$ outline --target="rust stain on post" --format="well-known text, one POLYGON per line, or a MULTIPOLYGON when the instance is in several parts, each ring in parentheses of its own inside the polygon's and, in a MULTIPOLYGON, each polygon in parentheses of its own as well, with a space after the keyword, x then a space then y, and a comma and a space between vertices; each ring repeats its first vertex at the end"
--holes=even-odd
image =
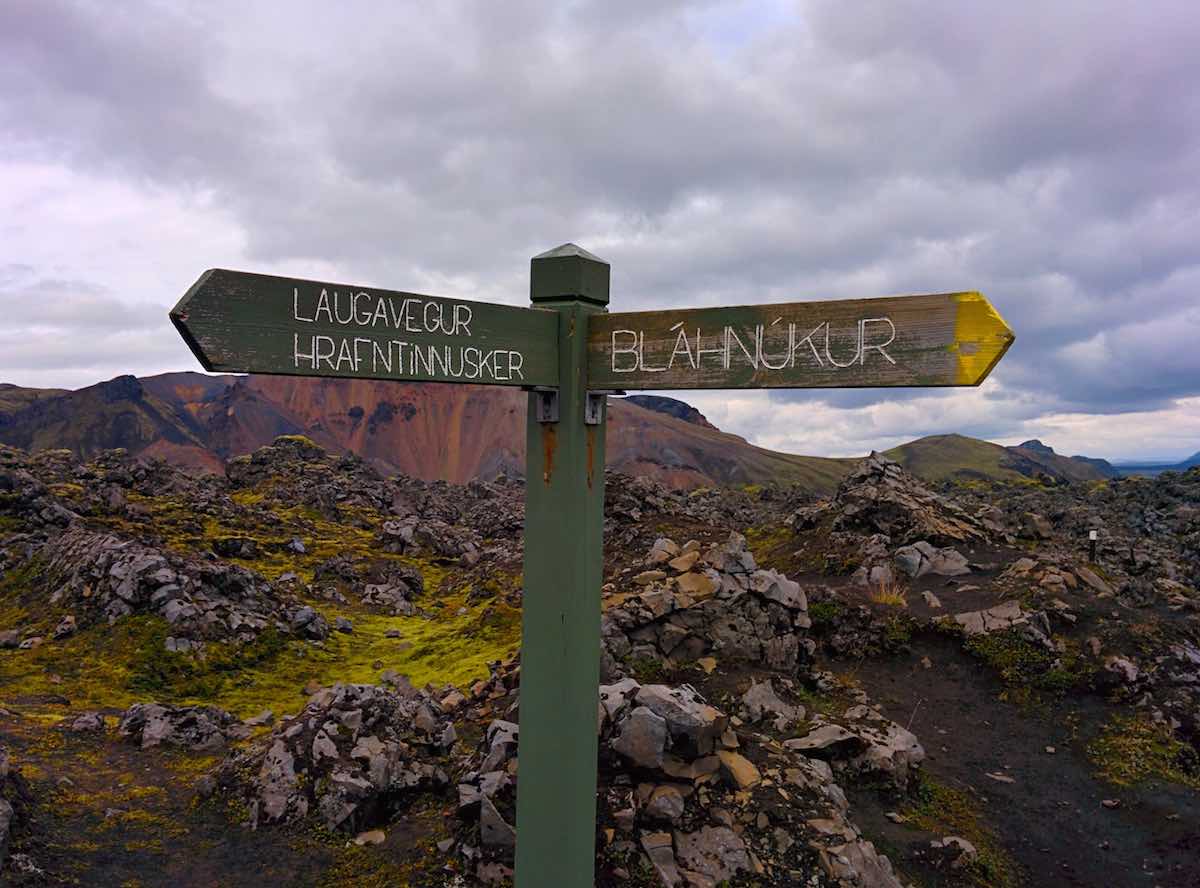
POLYGON ((587 484, 589 491, 593 485, 595 449, 595 426, 586 426, 586 448, 587 470, 587 484))
POLYGON ((556 427, 552 424, 546 423, 542 425, 543 460, 543 482, 548 485, 551 481, 554 465, 554 460, 557 444, 556 427))

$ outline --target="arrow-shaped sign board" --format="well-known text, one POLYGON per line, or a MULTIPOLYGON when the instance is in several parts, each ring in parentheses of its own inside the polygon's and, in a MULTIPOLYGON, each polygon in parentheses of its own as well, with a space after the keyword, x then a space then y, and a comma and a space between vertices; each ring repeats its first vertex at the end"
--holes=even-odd
POLYGON ((973 386, 982 382, 1013 341, 1013 333, 986 299, 975 292, 885 298, 621 313, 592 317, 588 334, 588 386, 595 389, 697 389, 928 386, 973 386))
POLYGON ((211 371, 531 386, 558 386, 557 312, 216 269, 205 272, 170 313, 172 321, 205 369, 211 371))

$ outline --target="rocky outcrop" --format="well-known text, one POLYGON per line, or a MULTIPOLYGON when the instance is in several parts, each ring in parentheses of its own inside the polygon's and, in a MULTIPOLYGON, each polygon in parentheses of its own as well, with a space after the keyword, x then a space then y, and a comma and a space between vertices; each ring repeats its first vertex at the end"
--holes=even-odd
POLYGON ((892 545, 905 545, 925 541, 937 546, 947 546, 985 539, 986 534, 981 524, 963 509, 935 493, 896 463, 874 452, 841 482, 832 500, 815 506, 803 507, 792 514, 788 522, 798 531, 824 525, 835 531, 851 531, 862 534, 882 534, 888 537, 892 545))
POLYGON ((902 791, 906 788, 917 767, 925 760, 924 749, 914 734, 882 716, 879 710, 866 704, 856 704, 836 718, 815 717, 809 724, 806 733, 783 742, 785 747, 831 763, 835 770, 855 777, 881 778, 902 791))
POLYGON ((15 840, 27 831, 33 798, 26 782, 15 765, 6 746, 0 743, 0 881, 15 840))
POLYGON ((1046 613, 1039 611, 1027 611, 1016 600, 1010 600, 985 610, 961 613, 953 615, 953 621, 960 626, 967 637, 1014 630, 1028 640, 1047 647, 1052 647, 1050 640, 1050 628, 1046 613))
MULTIPOLYGON (((597 863, 605 877, 616 882, 628 879, 640 861, 661 886, 714 886, 725 880, 745 880, 746 884, 801 884, 793 879, 820 871, 834 885, 879 888, 900 888, 890 863, 848 820, 849 805, 829 763, 765 736, 732 731, 730 719, 689 688, 647 684, 627 679, 600 688, 600 814, 603 837, 597 863)), ((511 875, 516 788, 519 777, 519 733, 512 722, 492 722, 458 785, 458 812, 464 824, 453 850, 468 871, 484 882, 494 884, 511 875)), ((856 726, 854 757, 863 773, 876 771, 893 775, 899 783, 919 761, 914 737, 873 712, 848 714, 847 722, 856 726)), ((766 711, 791 706, 773 692, 756 685, 747 695, 751 705, 766 711)), ((849 759, 836 761, 837 769, 850 771, 849 759)))
POLYGON ((327 828, 356 832, 387 822, 408 795, 449 785, 445 757, 456 741, 455 730, 439 703, 427 694, 406 687, 399 691, 371 685, 339 685, 316 692, 298 715, 284 720, 250 750, 231 755, 215 774, 214 789, 243 800, 249 812, 248 822, 251 826, 300 820, 312 814, 327 828))
POLYGON ((35 475, 31 458, 22 451, 0 444, 0 516, 8 516, 19 519, 35 527, 64 527, 77 518, 77 514, 52 494, 45 482, 35 475))
POLYGON ((938 549, 923 540, 912 545, 901 547, 894 554, 895 565, 908 579, 916 579, 928 574, 951 577, 970 573, 971 569, 967 558, 955 549, 950 547, 938 549))
POLYGON ((171 627, 172 637, 194 642, 210 639, 252 638, 269 626, 307 638, 324 638, 329 634, 324 619, 309 608, 289 602, 259 575, 244 568, 220 562, 185 559, 159 548, 74 526, 47 542, 38 555, 56 590, 49 596, 50 604, 72 608, 79 624, 110 623, 138 612, 160 615, 171 627))
POLYGON ((604 647, 603 674, 610 677, 622 674, 630 661, 647 660, 676 664, 698 660, 706 656, 763 664, 774 671, 794 673, 815 649, 805 632, 811 626, 803 587, 774 570, 759 570, 742 534, 732 533, 726 543, 703 550, 697 542, 680 547, 667 538, 657 541, 646 558, 647 569, 629 578, 630 594, 605 612, 602 622, 604 647))
POLYGON ((118 726, 120 736, 146 749, 162 745, 200 752, 222 749, 228 739, 238 735, 239 720, 227 711, 212 706, 174 706, 154 703, 132 705, 121 717, 118 726))

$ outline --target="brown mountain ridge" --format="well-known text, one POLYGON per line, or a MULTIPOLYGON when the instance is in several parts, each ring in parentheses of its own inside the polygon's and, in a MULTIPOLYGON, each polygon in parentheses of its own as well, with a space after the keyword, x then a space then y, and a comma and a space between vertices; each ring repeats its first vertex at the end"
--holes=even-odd
MULTIPOLYGON (((74 391, 30 389, 0 385, 0 442, 32 451, 62 447, 85 459, 102 450, 121 447, 138 456, 157 457, 195 470, 220 471, 226 460, 265 445, 281 434, 304 434, 333 452, 355 452, 384 472, 457 482, 524 474, 525 394, 517 390, 482 386, 265 376, 212 376, 187 371, 140 378, 125 376, 74 391)), ((609 469, 650 477, 679 488, 776 482, 797 484, 816 493, 830 493, 855 461, 771 452, 712 426, 693 406, 669 397, 611 399, 607 443, 609 469)), ((889 456, 929 480, 988 478, 1013 480, 1043 474, 1075 481, 1108 477, 1115 472, 1105 462, 1058 455, 1037 441, 1011 448, 956 435, 923 438, 888 452, 889 456)))

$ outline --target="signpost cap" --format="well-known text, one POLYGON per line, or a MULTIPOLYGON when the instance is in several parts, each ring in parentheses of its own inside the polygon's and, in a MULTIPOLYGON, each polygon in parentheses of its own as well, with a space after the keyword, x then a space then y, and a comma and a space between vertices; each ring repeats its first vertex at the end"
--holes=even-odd
POLYGON ((536 256, 531 260, 530 297, 532 303, 552 302, 575 299, 601 306, 607 305, 609 301, 610 264, 573 243, 567 243, 536 256))

